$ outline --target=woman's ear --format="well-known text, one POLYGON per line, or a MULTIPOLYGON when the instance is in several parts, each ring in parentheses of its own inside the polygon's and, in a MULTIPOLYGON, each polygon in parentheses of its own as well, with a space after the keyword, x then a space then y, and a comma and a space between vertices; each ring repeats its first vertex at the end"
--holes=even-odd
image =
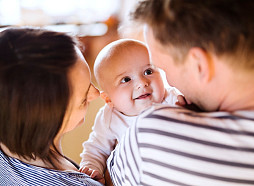
POLYGON ((210 53, 200 48, 196 47, 190 49, 189 54, 195 65, 199 78, 202 82, 208 82, 213 78, 214 74, 214 67, 213 60, 210 53))
POLYGON ((101 91, 100 96, 110 108, 113 108, 113 104, 111 100, 108 96, 104 91, 101 91))

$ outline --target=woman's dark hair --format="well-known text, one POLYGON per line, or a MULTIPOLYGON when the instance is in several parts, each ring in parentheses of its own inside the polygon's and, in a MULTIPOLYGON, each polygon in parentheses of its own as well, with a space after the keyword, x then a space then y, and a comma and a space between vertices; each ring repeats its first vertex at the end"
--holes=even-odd
POLYGON ((39 156, 43 161, 53 164, 52 160, 57 152, 53 143, 55 137, 61 128, 71 93, 70 84, 68 78, 68 71, 75 63, 77 59, 75 47, 76 43, 74 39, 66 34, 41 29, 31 28, 10 28, 0 32, 0 142, 7 146, 10 151, 26 159, 34 159, 39 156))

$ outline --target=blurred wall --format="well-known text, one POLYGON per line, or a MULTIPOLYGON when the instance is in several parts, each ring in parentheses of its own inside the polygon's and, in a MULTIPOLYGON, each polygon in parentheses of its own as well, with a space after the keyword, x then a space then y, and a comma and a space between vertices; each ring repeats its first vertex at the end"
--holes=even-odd
MULTIPOLYGON (((85 123, 65 135, 62 141, 62 146, 64 155, 70 158, 79 164, 81 159, 79 155, 82 151, 82 143, 88 139, 93 126, 95 117, 100 107, 104 106, 104 101, 100 98, 99 98, 90 103, 87 111, 85 123)), ((94 85, 99 88, 94 77, 93 69, 93 65, 96 57, 102 48, 111 42, 115 41, 115 40, 119 39, 118 33, 118 29, 119 21, 117 17, 112 16, 103 23, 107 25, 108 29, 107 33, 101 36, 86 36, 78 38, 82 45, 81 50, 90 68, 91 72, 92 80, 91 80, 94 85)))
POLYGON ((90 104, 87 111, 85 123, 83 125, 79 126, 75 129, 64 136, 62 142, 62 146, 64 155, 75 161, 75 162, 79 164, 81 159, 79 155, 82 151, 82 143, 88 139, 89 135, 92 130, 92 128, 97 111, 98 113, 99 108, 103 106, 104 105, 104 101, 100 98, 99 98, 90 103, 90 104))
MULTIPOLYGON (((93 64, 96 57, 101 49, 105 46, 111 42, 121 38, 130 38, 137 39, 143 41, 143 35, 142 29, 138 29, 135 25, 129 24, 128 17, 129 12, 137 1, 135 0, 121 0, 121 7, 118 15, 109 17, 109 19, 104 22, 108 27, 108 30, 106 34, 101 36, 86 36, 78 38, 83 45, 83 50, 81 47, 81 50, 85 58, 86 59, 91 70, 92 81, 97 87, 97 84, 93 74, 93 64), (134 30, 133 25, 135 28, 134 30)), ((86 116, 86 120, 84 124, 78 127, 72 131, 65 135, 62 141, 62 146, 64 154, 79 164, 81 159, 79 155, 82 151, 82 143, 88 139, 93 126, 95 117, 100 107, 104 106, 104 102, 100 97, 98 99, 90 103, 86 116)))

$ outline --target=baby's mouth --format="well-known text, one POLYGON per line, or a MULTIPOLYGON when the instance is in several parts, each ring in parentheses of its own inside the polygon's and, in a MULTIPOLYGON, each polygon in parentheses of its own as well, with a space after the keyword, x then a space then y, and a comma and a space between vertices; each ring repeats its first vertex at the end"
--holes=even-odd
POLYGON ((144 99, 151 96, 151 94, 149 93, 145 94, 144 94, 136 98, 135 99, 135 100, 140 99, 144 99))

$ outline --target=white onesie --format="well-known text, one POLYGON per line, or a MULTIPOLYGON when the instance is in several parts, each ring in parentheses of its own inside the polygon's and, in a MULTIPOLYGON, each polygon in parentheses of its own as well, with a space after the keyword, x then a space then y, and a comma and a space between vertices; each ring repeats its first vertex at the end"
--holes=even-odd
MULTIPOLYGON (((124 135, 128 127, 132 125, 132 123, 136 121, 137 116, 127 116, 113 108, 110 108, 106 103, 98 112, 96 116, 94 125, 92 129, 93 130, 90 134, 89 139, 83 143, 83 151, 80 155, 82 159, 80 165, 81 167, 86 166, 92 169, 97 170, 103 175, 106 165, 106 161, 111 152, 114 148, 117 142, 119 142, 124 135)), ((171 87, 166 89, 166 94, 165 98, 162 103, 167 104, 174 106, 177 101, 177 96, 180 95, 179 91, 173 87, 171 87)))

